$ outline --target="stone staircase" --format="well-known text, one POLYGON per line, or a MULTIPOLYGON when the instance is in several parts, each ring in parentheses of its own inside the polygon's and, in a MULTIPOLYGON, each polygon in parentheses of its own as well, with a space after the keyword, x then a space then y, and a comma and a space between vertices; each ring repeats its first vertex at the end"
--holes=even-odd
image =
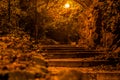
POLYGON ((105 64, 105 65, 112 64, 113 66, 114 61, 107 60, 101 59, 97 59, 94 57, 99 56, 99 57, 107 54, 103 51, 90 50, 80 47, 73 46, 69 45, 43 45, 41 48, 42 55, 46 58, 45 59, 48 63, 48 69, 50 72, 51 80, 116 80, 120 80, 120 73, 119 69, 118 71, 111 71, 97 70, 93 69, 97 66, 99 66, 105 64), (62 77, 64 79, 58 79, 62 77), (76 79, 73 78, 76 77, 76 79), (77 72, 75 73, 72 72, 77 72), (80 79, 79 78, 80 76, 80 79))
POLYGON ((107 60, 96 60, 94 59, 96 56, 105 55, 105 52, 103 51, 90 50, 80 47, 73 46, 69 45, 44 45, 40 48, 43 48, 41 49, 42 55, 46 58, 44 59, 48 62, 48 66, 51 67, 89 67, 96 66, 104 64, 109 64, 109 61, 107 60))

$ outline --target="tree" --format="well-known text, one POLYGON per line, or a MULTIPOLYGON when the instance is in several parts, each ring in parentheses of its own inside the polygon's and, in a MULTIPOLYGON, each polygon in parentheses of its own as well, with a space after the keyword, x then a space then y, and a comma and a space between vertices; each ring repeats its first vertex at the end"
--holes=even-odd
POLYGON ((87 46, 91 46, 94 47, 98 46, 99 48, 102 47, 102 50, 104 48, 109 51, 109 50, 113 50, 117 49, 120 45, 119 46, 120 40, 120 36, 119 32, 120 28, 119 19, 120 18, 119 14, 120 8, 119 10, 120 5, 118 5, 120 2, 119 0, 114 1, 110 1, 104 0, 106 1, 102 1, 100 2, 98 1, 94 1, 92 5, 85 11, 84 11, 81 15, 83 21, 83 25, 84 25, 83 29, 84 30, 80 29, 80 32, 83 37, 80 41, 84 41, 83 44, 84 42, 87 46))

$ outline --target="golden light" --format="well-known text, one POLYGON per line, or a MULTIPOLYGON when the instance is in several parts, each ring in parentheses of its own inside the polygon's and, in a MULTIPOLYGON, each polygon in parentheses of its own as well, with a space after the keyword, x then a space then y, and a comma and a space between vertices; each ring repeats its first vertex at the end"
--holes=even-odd
POLYGON ((70 8, 70 4, 68 3, 67 2, 64 6, 64 8, 70 8))

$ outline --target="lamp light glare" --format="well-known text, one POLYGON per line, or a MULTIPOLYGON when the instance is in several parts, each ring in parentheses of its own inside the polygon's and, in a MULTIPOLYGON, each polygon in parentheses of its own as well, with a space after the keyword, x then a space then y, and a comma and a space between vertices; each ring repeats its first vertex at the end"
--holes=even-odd
POLYGON ((66 8, 70 8, 70 4, 68 3, 67 3, 63 6, 66 8))

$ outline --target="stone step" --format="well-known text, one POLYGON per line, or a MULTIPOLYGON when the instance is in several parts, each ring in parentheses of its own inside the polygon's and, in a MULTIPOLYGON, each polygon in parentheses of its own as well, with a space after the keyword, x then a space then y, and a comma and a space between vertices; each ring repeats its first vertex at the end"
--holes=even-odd
POLYGON ((45 46, 41 46, 41 52, 51 53, 52 51, 52 53, 55 52, 99 52, 97 53, 101 52, 105 52, 103 51, 99 51, 93 50, 89 50, 82 47, 78 47, 69 45, 52 45, 54 46, 48 45, 49 46, 45 45, 47 46, 43 45, 45 46))
POLYGON ((105 53, 97 52, 63 52, 65 53, 59 52, 55 52, 57 53, 54 52, 52 53, 42 53, 43 56, 47 59, 56 59, 69 58, 83 58, 92 57, 99 56, 102 55, 100 56, 105 55, 105 53))
POLYGON ((69 48, 65 49, 61 48, 58 49, 52 48, 50 49, 41 49, 41 52, 48 53, 59 53, 57 52, 64 53, 69 53, 67 52, 71 53, 75 52, 88 53, 106 53, 103 51, 90 50, 78 48, 79 49, 73 48, 69 48))
MULTIPOLYGON (((78 71, 85 74, 87 73, 92 74, 120 74, 120 70, 112 70, 114 71, 108 70, 109 71, 103 70, 99 70, 94 67, 48 67, 48 70, 52 72, 51 74, 53 75, 57 75, 58 74, 62 71, 69 71, 73 70, 78 71)), ((119 75, 119 77, 120 77, 120 76, 119 75)))
POLYGON ((50 47, 48 48, 53 47, 77 47, 79 46, 75 46, 68 44, 64 44, 66 45, 42 45, 39 47, 45 48, 47 48, 50 47))
POLYGON ((46 59, 47 63, 48 61, 48 66, 51 67, 89 67, 96 66, 104 64, 107 64, 105 65, 109 64, 109 61, 107 60, 95 60, 85 59, 87 60, 83 59, 81 59, 77 58, 79 59, 75 59, 71 58, 73 59, 46 59))
POLYGON ((56 52, 63 52, 61 53, 68 52, 97 52, 97 53, 101 52, 102 53, 104 51, 100 51, 88 50, 82 50, 78 49, 80 50, 72 49, 64 49, 62 50, 58 49, 60 50, 56 49, 51 50, 45 49, 47 50, 41 50, 41 52, 51 53, 56 52))
POLYGON ((51 74, 52 80, 54 80, 58 79, 62 76, 63 80, 65 78, 66 80, 66 77, 73 80, 73 79, 71 78, 76 77, 77 80, 120 80, 120 71, 109 71, 101 70, 103 71, 99 70, 95 70, 94 68, 90 67, 85 68, 81 67, 82 68, 76 68, 62 67, 49 67, 48 70, 52 72, 51 74), (59 76, 60 74, 61 76, 59 76))
POLYGON ((86 51, 86 52, 89 51, 81 48, 77 48, 73 47, 74 48, 69 47, 71 48, 67 48, 59 47, 60 48, 56 47, 58 48, 54 47, 56 48, 53 47, 51 48, 42 48, 41 51, 44 52, 57 52, 58 51, 63 52, 70 51, 68 52, 73 52, 86 51))
POLYGON ((44 50, 69 50, 73 49, 78 50, 84 50, 84 48, 82 47, 73 46, 69 45, 43 45, 39 47, 42 48, 44 50))
MULTIPOLYGON (((50 54, 48 55, 53 54, 78 54, 82 55, 80 54, 84 55, 82 54, 89 55, 95 55, 104 54, 105 56, 106 52, 96 52, 98 51, 92 52, 93 51, 89 52, 86 52, 83 51, 79 52, 49 52, 45 54, 50 54)), ((43 53, 45 53, 44 51, 43 53)))
POLYGON ((86 50, 84 48, 76 47, 45 47, 47 48, 42 48, 44 51, 44 49, 49 50, 75 50, 73 49, 78 50, 86 50))

